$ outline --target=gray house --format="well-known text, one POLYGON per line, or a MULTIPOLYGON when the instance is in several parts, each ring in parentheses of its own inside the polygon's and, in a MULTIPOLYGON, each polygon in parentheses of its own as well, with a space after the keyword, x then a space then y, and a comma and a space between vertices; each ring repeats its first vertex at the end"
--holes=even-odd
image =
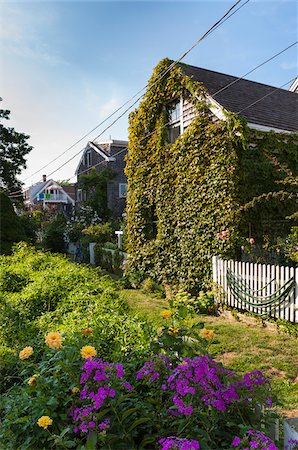
POLYGON ((125 210, 127 191, 127 179, 124 173, 125 163, 125 157, 127 153, 127 141, 117 140, 111 139, 103 142, 91 141, 86 145, 76 170, 77 179, 76 188, 76 207, 80 208, 88 199, 87 194, 82 187, 80 180, 82 175, 90 174, 93 167, 98 172, 109 169, 113 175, 106 185, 107 205, 112 218, 121 218, 125 210))

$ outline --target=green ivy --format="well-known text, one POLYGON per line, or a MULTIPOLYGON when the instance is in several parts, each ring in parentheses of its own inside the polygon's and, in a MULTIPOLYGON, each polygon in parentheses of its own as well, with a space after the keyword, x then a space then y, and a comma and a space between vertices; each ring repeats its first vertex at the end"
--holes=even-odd
POLYGON ((217 254, 231 258, 236 257, 239 247, 239 237, 247 232, 248 223, 253 223, 260 240, 263 230, 260 217, 265 209, 265 219, 293 214, 295 209, 292 178, 297 166, 297 136, 251 131, 242 119, 231 113, 226 113, 226 121, 213 121, 206 101, 202 101, 205 91, 201 84, 183 74, 182 65, 176 67, 157 83, 155 79, 168 68, 172 61, 164 59, 155 68, 146 93, 137 110, 131 114, 129 132, 129 153, 126 169, 129 191, 127 202, 127 249, 130 256, 129 263, 130 269, 141 271, 160 282, 192 291, 198 291, 207 285, 210 279, 212 255, 217 254), (187 129, 173 144, 169 143, 167 128, 169 117, 167 105, 182 96, 188 96, 198 114, 187 129), (218 233, 228 229, 228 239, 218 239, 218 233), (281 202, 278 196, 281 190, 286 192, 286 202, 281 202), (272 197, 257 199, 252 206, 248 203, 264 193, 272 197))

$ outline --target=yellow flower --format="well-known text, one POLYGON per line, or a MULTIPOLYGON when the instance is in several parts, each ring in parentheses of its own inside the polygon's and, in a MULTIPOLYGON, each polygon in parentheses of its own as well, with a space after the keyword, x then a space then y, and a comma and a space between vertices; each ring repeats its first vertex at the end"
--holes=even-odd
POLYGON ((210 329, 203 328, 200 332, 200 336, 205 339, 207 340, 211 340, 213 339, 215 334, 213 330, 208 330, 210 329))
POLYGON ((97 352, 95 348, 92 346, 83 346, 80 352, 83 358, 87 359, 88 358, 93 358, 91 357, 96 356, 97 352))
POLYGON ((180 330, 180 328, 174 326, 174 327, 169 328, 169 332, 175 335, 177 335, 180 330))
POLYGON ((62 348, 62 337, 60 333, 58 332, 49 332, 46 337, 45 339, 45 343, 51 348, 55 348, 59 349, 62 348))
POLYGON ((90 333, 93 333, 93 329, 89 327, 88 327, 82 330, 82 332, 83 335, 86 335, 90 333))
POLYGON ((73 387, 71 391, 73 394, 76 394, 80 392, 80 389, 77 387, 73 387))
POLYGON ((53 421, 49 416, 43 416, 38 419, 37 423, 39 427, 46 429, 48 428, 48 426, 52 425, 53 421))
POLYGON ((19 357, 21 360, 28 359, 33 353, 33 348, 30 346, 25 347, 23 350, 22 349, 19 353, 19 357))
POLYGON ((172 314, 170 310, 164 310, 160 312, 161 316, 161 317, 165 319, 171 317, 172 314))
POLYGON ((34 376, 30 378, 28 382, 28 385, 32 386, 36 384, 36 376, 34 376))

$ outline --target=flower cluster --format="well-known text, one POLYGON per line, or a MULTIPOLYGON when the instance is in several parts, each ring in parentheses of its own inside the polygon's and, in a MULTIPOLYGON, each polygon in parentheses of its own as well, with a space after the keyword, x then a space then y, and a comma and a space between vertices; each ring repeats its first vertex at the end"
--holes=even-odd
POLYGON ((246 434, 242 439, 237 436, 235 436, 231 445, 234 448, 238 450, 248 450, 252 449, 267 450, 279 450, 276 446, 273 441, 262 432, 257 430, 249 430, 246 434))
POLYGON ((192 439, 180 438, 173 436, 169 436, 171 437, 159 439, 159 443, 161 444, 161 450, 198 450, 200 449, 200 445, 198 441, 192 439))
MULTIPOLYGON (((173 369, 162 386, 163 391, 167 390, 171 392, 171 399, 175 407, 170 409, 169 414, 178 415, 182 414, 188 416, 194 412, 194 407, 198 400, 201 404, 211 407, 220 412, 224 412, 234 403, 251 397, 251 393, 255 388, 268 382, 261 372, 255 371, 244 375, 243 380, 236 379, 234 373, 229 371, 218 364, 209 356, 199 356, 192 359, 186 357, 183 362, 173 369)), ((138 372, 137 379, 147 376, 151 382, 159 377, 159 373, 155 371, 154 365, 151 360, 138 372)))
POLYGON ((96 358, 93 359, 89 358, 82 367, 83 372, 81 376, 80 383, 83 387, 80 392, 80 400, 84 406, 73 408, 70 414, 72 418, 76 423, 74 430, 75 434, 80 431, 84 433, 93 430, 105 431, 109 426, 110 422, 108 418, 104 419, 101 423, 97 423, 96 413, 105 405, 109 404, 110 400, 116 397, 116 387, 120 390, 131 391, 132 387, 124 378, 124 367, 120 364, 108 363, 96 358))
POLYGON ((162 310, 160 314, 162 318, 166 319, 172 316, 172 312, 169 310, 162 310))
POLYGON ((45 344, 51 348, 60 349, 62 348, 62 335, 58 332, 49 332, 45 338, 45 344))
POLYGON ((38 419, 37 423, 39 427, 46 429, 48 428, 48 426, 52 425, 53 421, 49 416, 43 416, 38 419))
POLYGON ((227 229, 225 230, 223 230, 217 234, 217 239, 223 241, 229 239, 230 235, 230 231, 227 229))
POLYGON ((19 357, 21 360, 28 359, 33 353, 33 348, 30 346, 25 347, 23 350, 22 349, 19 353, 19 357))
POLYGON ((81 352, 80 350, 81 356, 85 359, 92 358, 97 355, 97 353, 96 349, 92 346, 84 346, 83 348, 82 346, 81 352))
POLYGON ((158 379, 160 380, 164 378, 171 366, 169 358, 164 355, 160 354, 149 361, 145 362, 144 366, 137 372, 136 379, 138 381, 144 379, 147 381, 152 382, 158 379))

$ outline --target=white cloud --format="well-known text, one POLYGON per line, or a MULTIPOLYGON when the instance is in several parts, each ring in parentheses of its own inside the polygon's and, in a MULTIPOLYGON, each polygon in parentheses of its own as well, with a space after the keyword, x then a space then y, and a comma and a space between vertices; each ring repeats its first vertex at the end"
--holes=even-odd
POLYGON ((280 67, 284 70, 289 70, 296 69, 298 67, 298 63, 297 61, 295 62, 284 62, 280 64, 280 67))
POLYGON ((21 58, 27 59, 31 59, 51 65, 66 64, 63 59, 50 45, 46 44, 43 38, 43 30, 54 26, 56 19, 55 14, 50 9, 43 9, 42 14, 36 12, 32 14, 21 4, 12 6, 6 3, 2 3, 0 7, 1 9, 1 25, 0 29, 1 49, 2 53, 10 56, 13 54, 21 58))

